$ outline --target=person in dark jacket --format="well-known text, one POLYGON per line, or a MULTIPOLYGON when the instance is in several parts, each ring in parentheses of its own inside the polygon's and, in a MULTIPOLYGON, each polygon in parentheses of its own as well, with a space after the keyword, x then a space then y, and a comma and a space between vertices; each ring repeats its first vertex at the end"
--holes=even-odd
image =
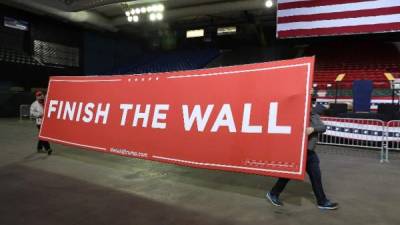
MULTIPOLYGON (((312 110, 310 119, 310 123, 311 127, 307 127, 306 132, 308 136, 308 146, 306 168, 306 172, 308 173, 312 186, 313 191, 316 198, 318 208, 323 209, 327 209, 332 210, 338 208, 338 203, 334 203, 327 199, 323 189, 320 169, 319 164, 319 159, 315 151, 316 144, 318 140, 318 133, 322 133, 326 131, 326 127, 320 119, 320 115, 326 108, 318 103, 312 110)), ((290 179, 283 178, 279 178, 278 180, 271 190, 266 194, 266 198, 275 206, 283 206, 283 203, 279 200, 279 196, 286 186, 290 179)))

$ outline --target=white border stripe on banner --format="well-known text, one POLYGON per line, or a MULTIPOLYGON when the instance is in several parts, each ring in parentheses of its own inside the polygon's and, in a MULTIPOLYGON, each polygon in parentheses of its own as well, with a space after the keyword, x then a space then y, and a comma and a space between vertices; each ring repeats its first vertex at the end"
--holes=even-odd
POLYGON ((49 81, 58 82, 79 82, 83 83, 88 82, 117 82, 122 81, 122 79, 118 79, 102 80, 61 80, 53 79, 49 81))
POLYGON ((329 28, 340 27, 354 26, 367 25, 373 25, 378 24, 395 23, 400 22, 400 14, 391 14, 393 15, 374 16, 354 18, 338 19, 327 20, 323 20, 304 22, 296 22, 290 23, 278 24, 277 30, 280 31, 303 29, 329 28))
POLYGON ((39 137, 45 138, 49 140, 63 143, 82 147, 97 149, 100 150, 104 151, 108 150, 105 148, 96 146, 80 144, 78 143, 66 141, 58 139, 52 138, 41 136, 39 137))
MULTIPOLYGON (((303 131, 302 143, 302 147, 301 156, 300 155, 301 160, 299 168, 299 174, 301 174, 303 163, 304 151, 305 153, 304 149, 306 138, 308 138, 308 134, 306 137, 306 126, 308 121, 306 120, 307 116, 311 116, 309 115, 311 114, 307 115, 307 111, 309 102, 310 88, 309 84, 310 82, 311 67, 310 63, 307 63, 307 72, 306 87, 306 91, 304 112, 303 131)), ((311 110, 310 111, 311 113, 311 110)))
POLYGON ((377 0, 375 1, 370 1, 354 3, 340 4, 321 6, 312 7, 296 8, 290 9, 278 10, 277 15, 279 17, 284 17, 302 15, 308 15, 328 13, 341 12, 360 10, 373 9, 386 8, 391 7, 400 6, 400 0, 377 0))
POLYGON ((169 79, 189 78, 196 77, 203 77, 214 76, 225 75, 242 73, 251 72, 264 71, 278 69, 290 68, 295 67, 306 66, 310 67, 310 63, 305 63, 301 64, 296 64, 284 66, 280 66, 264 68, 254 69, 243 70, 235 71, 220 72, 203 74, 184 75, 172 76, 166 77, 169 79))
MULTIPOLYGON (((274 172, 292 174, 299 174, 299 172, 285 171, 275 170, 271 169, 267 169, 251 167, 236 166, 220 164, 210 163, 197 162, 193 161, 184 160, 173 158, 159 156, 153 155, 152 158, 164 160, 172 162, 177 162, 189 164, 204 166, 209 166, 227 168, 241 169, 248 170, 260 171, 269 172, 274 172)), ((287 165, 275 164, 268 164, 266 165, 271 165, 284 167, 288 167, 287 165)))
MULTIPOLYGON (((39 137, 42 137, 41 133, 42 129, 42 124, 44 124, 44 121, 46 117, 46 115, 44 115, 44 112, 46 112, 47 104, 44 104, 44 106, 41 126, 39 132, 39 137)), ((46 94, 45 99, 45 103, 47 102, 47 98, 48 98, 51 88, 51 80, 50 78, 48 85, 47 93, 46 94)))

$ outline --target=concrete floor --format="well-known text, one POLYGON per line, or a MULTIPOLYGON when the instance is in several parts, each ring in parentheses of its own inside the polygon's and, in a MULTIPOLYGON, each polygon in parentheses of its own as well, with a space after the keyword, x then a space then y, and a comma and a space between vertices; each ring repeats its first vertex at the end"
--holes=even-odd
POLYGON ((195 169, 110 155, 57 145, 53 145, 56 151, 53 156, 35 153, 35 136, 37 132, 32 122, 7 119, 1 119, 0 127, 0 225, 53 225, 57 224, 80 225, 93 224, 97 225, 124 224, 147 225, 151 224, 166 225, 250 224, 254 225, 263 224, 273 225, 284 224, 350 224, 355 225, 400 224, 400 154, 392 154, 390 164, 379 164, 379 152, 323 146, 318 147, 325 188, 329 198, 340 203, 341 208, 336 211, 323 211, 316 208, 309 182, 291 182, 281 197, 286 206, 279 208, 273 207, 264 198, 265 190, 270 188, 274 182, 274 178, 218 171, 195 169))

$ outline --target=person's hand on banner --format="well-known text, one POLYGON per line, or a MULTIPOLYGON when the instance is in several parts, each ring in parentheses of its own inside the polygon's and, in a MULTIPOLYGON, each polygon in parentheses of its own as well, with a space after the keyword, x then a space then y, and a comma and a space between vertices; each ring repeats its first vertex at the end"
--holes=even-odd
POLYGON ((306 130, 307 135, 309 135, 313 133, 314 132, 314 128, 312 127, 307 127, 306 130))

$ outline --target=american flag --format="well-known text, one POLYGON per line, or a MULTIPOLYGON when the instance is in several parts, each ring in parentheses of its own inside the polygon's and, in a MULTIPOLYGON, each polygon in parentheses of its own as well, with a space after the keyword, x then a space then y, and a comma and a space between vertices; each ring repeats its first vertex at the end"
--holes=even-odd
POLYGON ((278 0, 277 23, 277 38, 287 38, 313 36, 343 35, 347 34, 368 33, 393 32, 400 30, 400 0, 278 0))

